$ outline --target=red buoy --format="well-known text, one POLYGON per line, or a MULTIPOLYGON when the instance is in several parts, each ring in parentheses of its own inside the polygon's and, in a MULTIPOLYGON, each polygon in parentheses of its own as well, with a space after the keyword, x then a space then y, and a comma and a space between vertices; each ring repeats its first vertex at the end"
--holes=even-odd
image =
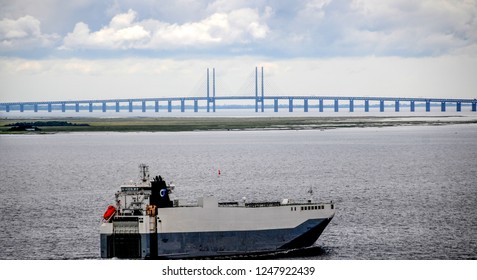
POLYGON ((109 205, 106 211, 103 216, 103 217, 105 220, 109 220, 116 212, 116 208, 112 205, 109 205))

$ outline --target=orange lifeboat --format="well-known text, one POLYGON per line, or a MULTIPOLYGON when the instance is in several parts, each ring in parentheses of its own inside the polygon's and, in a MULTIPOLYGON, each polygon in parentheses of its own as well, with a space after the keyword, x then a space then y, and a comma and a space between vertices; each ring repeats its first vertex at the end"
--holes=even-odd
POLYGON ((109 220, 116 212, 116 208, 112 205, 109 205, 106 211, 103 216, 103 217, 105 220, 109 220))

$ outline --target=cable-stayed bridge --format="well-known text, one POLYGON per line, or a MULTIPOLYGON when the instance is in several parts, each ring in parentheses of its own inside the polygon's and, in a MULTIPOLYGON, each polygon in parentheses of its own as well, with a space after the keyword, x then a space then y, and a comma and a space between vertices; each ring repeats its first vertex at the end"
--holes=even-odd
POLYGON ((207 73, 204 94, 203 96, 173 97, 104 99, 70 100, 23 102, 0 102, 0 111, 9 112, 15 111, 20 112, 31 111, 35 112, 44 111, 50 112, 57 111, 89 112, 98 111, 104 112, 111 111, 120 112, 125 110, 131 112, 138 110, 145 112, 149 110, 156 112, 179 110, 183 113, 187 110, 213 112, 217 111, 217 101, 223 101, 219 109, 238 108, 254 108, 256 112, 287 110, 289 112, 294 112, 299 108, 306 112, 314 111, 322 112, 326 109, 336 112, 344 109, 354 113, 356 108, 361 108, 365 112, 369 112, 371 108, 379 108, 379 112, 384 112, 385 108, 398 112, 402 111, 403 107, 408 107, 410 112, 415 112, 417 107, 425 107, 425 112, 430 112, 432 107, 438 107, 441 112, 445 112, 449 106, 455 106, 456 112, 461 112, 463 107, 471 107, 470 111, 477 112, 477 99, 441 98, 427 98, 350 96, 278 95, 265 95, 265 80, 263 68, 256 67, 253 75, 254 77, 252 86, 254 94, 246 95, 222 96, 216 94, 216 75, 215 68, 207 69, 207 73), (228 102, 235 104, 244 101, 244 105, 228 106, 228 102))

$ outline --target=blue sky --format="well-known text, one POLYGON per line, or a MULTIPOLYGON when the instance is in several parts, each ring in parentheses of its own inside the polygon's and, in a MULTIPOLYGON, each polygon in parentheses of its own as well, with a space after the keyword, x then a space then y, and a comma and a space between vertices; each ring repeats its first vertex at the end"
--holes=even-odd
POLYGON ((201 95, 207 67, 216 67, 219 95, 243 94, 255 66, 264 66, 270 94, 285 94, 444 97, 476 98, 477 84, 477 1, 411 0, 371 0, 337 1, 328 0, 276 1, 257 0, 253 1, 221 0, 214 1, 170 0, 165 1, 29 0, 0 0, 0 101, 53 100, 69 99, 149 97, 201 95))

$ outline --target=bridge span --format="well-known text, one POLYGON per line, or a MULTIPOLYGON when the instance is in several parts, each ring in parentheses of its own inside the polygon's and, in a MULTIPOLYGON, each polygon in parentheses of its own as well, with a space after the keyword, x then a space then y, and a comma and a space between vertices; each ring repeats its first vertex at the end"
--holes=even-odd
MULTIPOLYGON (((439 107, 441 112, 445 112, 449 106, 455 106, 456 112, 461 112, 464 106, 470 106, 472 112, 477 112, 477 99, 441 98, 425 98, 350 96, 325 96, 305 95, 295 96, 265 95, 264 77, 263 66, 260 75, 256 66, 254 86, 256 95, 216 96, 215 68, 212 69, 212 76, 207 68, 206 96, 182 97, 134 98, 124 99, 103 99, 20 102, 0 102, 0 111, 8 112, 15 111, 21 112, 30 111, 37 112, 41 110, 49 112, 55 110, 63 112, 70 111, 78 112, 99 110, 103 112, 110 110, 117 112, 124 110, 132 112, 136 109, 145 112, 149 109, 158 112, 165 110, 172 112, 173 108, 179 108, 181 112, 185 112, 187 108, 196 112, 203 109, 207 112, 216 112, 216 101, 230 101, 234 104, 238 101, 249 101, 248 105, 242 106, 244 108, 253 108, 254 102, 255 112, 264 112, 266 108, 278 112, 283 105, 279 106, 280 101, 286 100, 288 112, 294 112, 295 108, 303 108, 304 112, 314 111, 323 112, 327 107, 336 112, 342 109, 354 112, 356 107, 363 108, 365 112, 369 112, 372 107, 379 107, 379 112, 384 112, 386 107, 400 113, 402 107, 409 107, 409 112, 415 112, 417 106, 425 106, 425 111, 430 112, 432 107, 439 107)), ((229 107, 220 106, 225 109, 229 107)))
POLYGON ((364 112, 369 112, 372 106, 379 107, 379 112, 384 112, 389 107, 396 112, 402 111, 402 107, 409 107, 409 112, 415 112, 417 106, 425 106, 425 111, 430 112, 432 107, 439 106, 441 112, 445 112, 449 105, 454 105, 457 112, 461 112, 463 106, 470 106, 472 112, 477 112, 477 99, 422 98, 384 97, 327 96, 311 96, 249 96, 179 97, 140 98, 122 99, 69 100, 28 102, 0 102, 0 111, 9 112, 14 111, 23 112, 27 110, 35 112, 42 110, 50 112, 57 110, 62 112, 71 111, 79 112, 84 111, 92 112, 100 107, 100 111, 105 112, 109 109, 118 112, 125 109, 130 112, 138 109, 145 113, 148 109, 159 113, 161 108, 167 107, 167 112, 172 112, 173 108, 178 107, 181 112, 186 112, 186 107, 190 108, 195 112, 199 112, 199 108, 208 112, 216 112, 216 101, 234 101, 247 100, 255 103, 255 112, 264 112, 266 106, 276 112, 284 106, 279 106, 280 101, 286 100, 288 104, 288 112, 294 112, 297 107, 302 108, 305 113, 313 109, 322 112, 328 107, 337 112, 341 109, 346 109, 350 112, 354 112, 356 107, 364 108, 364 112), (355 105, 355 101, 361 101, 360 106, 355 105))

